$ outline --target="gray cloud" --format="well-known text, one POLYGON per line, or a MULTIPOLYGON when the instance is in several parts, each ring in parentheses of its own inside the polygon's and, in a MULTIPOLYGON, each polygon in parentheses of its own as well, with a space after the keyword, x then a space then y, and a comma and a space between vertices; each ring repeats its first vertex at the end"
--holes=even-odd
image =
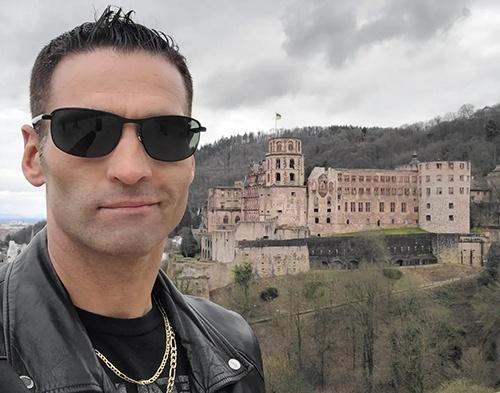
POLYGON ((200 103, 209 107, 236 108, 243 106, 252 106, 264 104, 266 102, 287 95, 293 95, 300 87, 302 82, 300 72, 290 63, 279 61, 270 61, 266 62, 261 62, 245 67, 234 69, 221 70, 206 79, 201 85, 199 99, 200 103))
POLYGON ((468 16, 471 11, 466 7, 470 0, 418 0, 387 0, 380 2, 366 1, 351 2, 340 0, 317 0, 313 1, 299 1, 289 8, 282 18, 283 27, 286 37, 283 47, 289 56, 302 57, 324 55, 331 66, 340 66, 357 55, 362 49, 394 39, 399 39, 413 42, 426 41, 439 34, 446 32, 455 24, 468 16))

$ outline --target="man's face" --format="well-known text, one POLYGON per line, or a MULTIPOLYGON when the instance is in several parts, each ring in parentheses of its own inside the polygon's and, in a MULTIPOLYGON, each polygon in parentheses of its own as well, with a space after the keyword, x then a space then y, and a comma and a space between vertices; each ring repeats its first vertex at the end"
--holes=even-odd
MULTIPOLYGON (((194 157, 171 163, 158 161, 149 157, 137 137, 135 124, 125 124, 117 147, 108 155, 100 158, 81 158, 64 153, 55 146, 49 134, 43 148, 42 160, 25 152, 23 167, 27 179, 34 185, 46 184, 49 240, 99 253, 114 255, 143 255, 160 246, 163 240, 179 222, 186 207, 189 186, 194 176, 194 157), (29 163, 31 170, 25 170, 29 163)), ((51 88, 46 114, 61 107, 77 107, 97 109, 114 113, 127 118, 142 118, 159 115, 186 115, 186 94, 181 75, 174 66, 162 57, 141 51, 127 54, 107 49, 99 49, 89 53, 72 55, 62 60, 55 70, 51 83, 51 88)), ((26 138, 26 125, 23 129, 26 138)))

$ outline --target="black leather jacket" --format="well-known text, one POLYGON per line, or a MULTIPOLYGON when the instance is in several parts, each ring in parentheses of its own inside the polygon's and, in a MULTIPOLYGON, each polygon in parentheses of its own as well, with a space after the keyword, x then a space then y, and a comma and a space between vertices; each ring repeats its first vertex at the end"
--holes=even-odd
MULTIPOLYGON (((0 327, 4 334, 0 338, 0 361, 6 359, 19 375, 28 376, 35 384, 30 392, 45 393, 85 393, 89 392, 114 393, 115 389, 95 355, 90 341, 65 289, 53 269, 48 256, 46 244, 46 231, 42 230, 15 261, 0 267, 0 327)), ((200 393, 260 393, 265 391, 260 350, 255 336, 248 324, 238 315, 204 299, 182 295, 161 271, 154 286, 154 293, 166 307, 176 331, 177 340, 186 350, 192 374, 192 389, 200 393)))

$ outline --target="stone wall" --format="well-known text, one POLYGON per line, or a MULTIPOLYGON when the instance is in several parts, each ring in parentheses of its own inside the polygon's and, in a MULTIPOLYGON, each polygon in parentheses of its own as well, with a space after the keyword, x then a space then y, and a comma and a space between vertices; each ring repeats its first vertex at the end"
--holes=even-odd
POLYGON ((237 250, 235 261, 237 264, 249 261, 258 277, 269 277, 285 275, 308 271, 310 269, 309 262, 309 252, 306 244, 298 246, 282 246, 260 247, 242 247, 237 250))

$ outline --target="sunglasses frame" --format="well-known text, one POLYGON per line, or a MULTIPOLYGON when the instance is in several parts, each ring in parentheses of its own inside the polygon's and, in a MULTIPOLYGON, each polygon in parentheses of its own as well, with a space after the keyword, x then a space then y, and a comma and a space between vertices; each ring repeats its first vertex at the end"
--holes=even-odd
MULTIPOLYGON (((187 116, 179 115, 167 115, 153 116, 145 118, 135 119, 126 118, 111 112, 104 111, 96 109, 76 107, 62 107, 54 110, 49 114, 41 114, 32 118, 31 122, 34 129, 36 129, 38 124, 43 120, 52 120, 55 115, 60 111, 73 110, 77 110, 99 114, 112 116, 114 118, 119 120, 121 125, 121 132, 123 132, 123 126, 128 123, 132 123, 138 126, 136 131, 138 139, 143 145, 145 152, 153 159, 165 162, 175 162, 180 161, 189 157, 195 153, 198 143, 197 143, 196 147, 192 153, 186 157, 176 160, 165 160, 152 157, 148 151, 148 148, 144 145, 142 131, 142 125, 146 122, 155 119, 163 119, 167 118, 186 119, 189 121, 193 121, 199 126, 190 129, 191 132, 196 133, 205 132, 206 128, 202 126, 198 120, 187 116)), ((56 144, 57 147, 62 151, 68 154, 84 158, 96 158, 103 157, 112 152, 117 145, 108 153, 99 156, 87 157, 67 152, 56 144)), ((52 121, 51 122, 50 129, 52 137, 54 141, 54 130, 52 121)))

